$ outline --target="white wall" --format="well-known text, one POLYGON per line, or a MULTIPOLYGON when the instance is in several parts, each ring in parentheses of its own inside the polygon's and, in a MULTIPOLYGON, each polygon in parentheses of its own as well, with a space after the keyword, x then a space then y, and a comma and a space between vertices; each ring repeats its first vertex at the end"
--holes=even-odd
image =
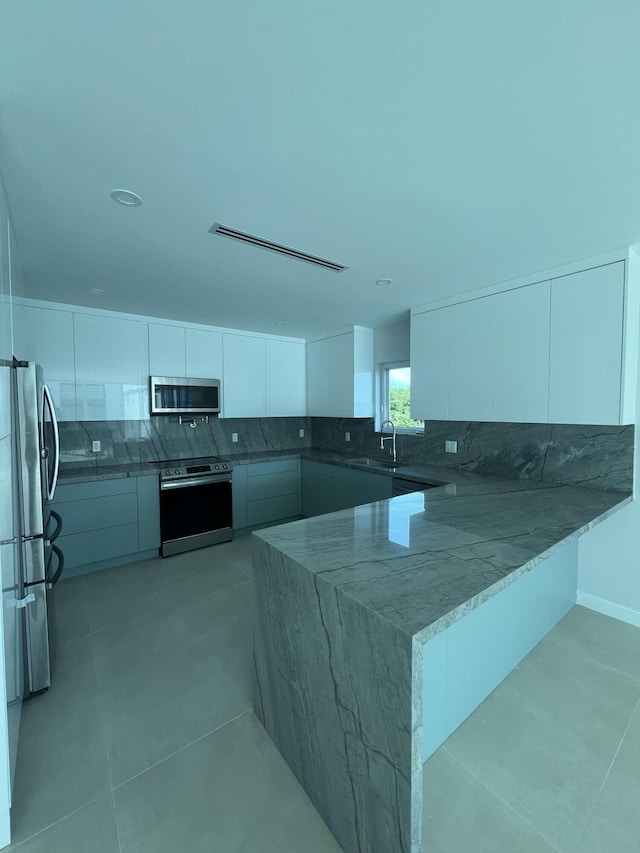
MULTIPOLYGON (((640 474, 640 386, 636 399, 634 477, 634 501, 601 524, 592 529, 579 540, 578 603, 640 627, 640 501, 638 497, 638 486, 640 474)), ((630 263, 636 267, 630 269, 629 274, 640 275, 640 270, 636 255, 630 252, 630 263)), ((637 345, 639 367, 636 381, 640 382, 640 349, 637 345)), ((640 328, 640 316, 636 322, 640 328)))
MULTIPOLYGON (((8 845, 10 841, 10 764, 8 736, 7 694, 5 662, 4 597, 0 608, 0 848, 8 845)), ((9 213, 3 186, 0 177, 0 358, 10 358, 12 351, 11 297, 9 274, 9 261, 7 249, 7 224, 9 220, 9 213)), ((0 417, 0 438, 9 441, 10 423, 8 417, 0 417)), ((11 481, 5 469, 0 475, 6 489, 11 489, 11 481)), ((2 549, 0 549, 0 578, 2 575, 2 549)), ((3 411, 0 415, 8 414, 3 411)), ((11 506, 10 498, 7 503, 11 506)))

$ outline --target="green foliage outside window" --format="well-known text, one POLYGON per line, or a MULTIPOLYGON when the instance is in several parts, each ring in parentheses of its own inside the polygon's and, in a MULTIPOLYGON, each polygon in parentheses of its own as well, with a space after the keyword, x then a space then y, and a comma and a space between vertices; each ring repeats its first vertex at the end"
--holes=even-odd
POLYGON ((410 415, 410 386, 407 381, 408 368, 400 370, 389 370, 389 417, 397 427, 413 428, 423 430, 423 420, 413 420, 410 415), (402 373, 403 375, 397 378, 393 375, 402 373))

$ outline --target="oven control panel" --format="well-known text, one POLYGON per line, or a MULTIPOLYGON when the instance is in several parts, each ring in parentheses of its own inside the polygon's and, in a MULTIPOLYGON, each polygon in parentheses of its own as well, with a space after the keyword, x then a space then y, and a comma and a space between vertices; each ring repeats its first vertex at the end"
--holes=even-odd
POLYGON ((161 479, 170 479, 203 476, 209 476, 213 474, 223 474, 231 472, 232 468, 232 464, 225 462, 212 463, 172 467, 162 470, 161 475, 161 479))

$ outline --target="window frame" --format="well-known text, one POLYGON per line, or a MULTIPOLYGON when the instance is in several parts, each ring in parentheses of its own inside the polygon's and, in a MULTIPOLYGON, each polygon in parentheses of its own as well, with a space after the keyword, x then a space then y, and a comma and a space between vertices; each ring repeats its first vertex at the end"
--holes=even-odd
MULTIPOLYGON (((389 374, 390 370, 400 368, 411 367, 409 360, 401 360, 403 361, 386 362, 378 364, 377 399, 377 404, 376 408, 377 414, 375 427, 377 432, 381 432, 381 425, 383 421, 390 419, 389 398, 389 374)), ((425 423, 422 419, 422 427, 412 427, 395 425, 396 433, 400 434, 417 435, 423 435, 425 430, 425 423)))

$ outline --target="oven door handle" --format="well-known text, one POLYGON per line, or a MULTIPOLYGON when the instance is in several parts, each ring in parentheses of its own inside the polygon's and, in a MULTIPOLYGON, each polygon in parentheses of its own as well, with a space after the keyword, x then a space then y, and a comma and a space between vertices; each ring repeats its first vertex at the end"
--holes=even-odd
POLYGON ((166 490, 184 488, 215 483, 231 483, 231 476, 224 476, 214 475, 209 477, 196 477, 170 481, 161 482, 160 486, 161 490, 166 490))

